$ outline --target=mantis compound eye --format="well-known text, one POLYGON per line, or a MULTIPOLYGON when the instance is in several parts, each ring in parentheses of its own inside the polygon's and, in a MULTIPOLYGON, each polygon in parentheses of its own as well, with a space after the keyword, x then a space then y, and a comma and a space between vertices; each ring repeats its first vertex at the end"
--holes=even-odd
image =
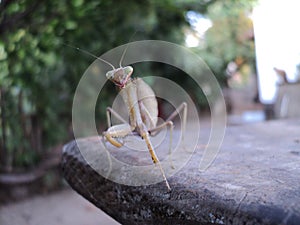
POLYGON ((114 71, 108 71, 106 74, 106 78, 109 79, 113 79, 114 75, 114 71))
POLYGON ((131 75, 133 71, 133 68, 131 66, 128 66, 124 67, 124 73, 127 75, 131 75))

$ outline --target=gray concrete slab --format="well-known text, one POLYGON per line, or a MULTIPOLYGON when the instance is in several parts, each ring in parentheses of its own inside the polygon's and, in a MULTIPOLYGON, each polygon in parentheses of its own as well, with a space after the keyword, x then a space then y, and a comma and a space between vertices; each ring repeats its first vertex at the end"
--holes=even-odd
POLYGON ((6 205, 0 207, 0 224, 3 225, 119 225, 117 222, 83 198, 72 190, 68 189, 63 191, 43 196, 38 196, 19 202, 6 205))

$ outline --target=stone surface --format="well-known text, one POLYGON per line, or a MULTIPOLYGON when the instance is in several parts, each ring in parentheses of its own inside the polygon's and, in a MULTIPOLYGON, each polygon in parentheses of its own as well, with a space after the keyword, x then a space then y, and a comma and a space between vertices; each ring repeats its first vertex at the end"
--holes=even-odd
POLYGON ((0 206, 0 224, 3 225, 120 225, 120 224, 104 213, 97 208, 85 199, 80 196, 70 189, 66 189, 61 191, 46 195, 40 195, 22 201, 1 205, 0 206))
MULTIPOLYGON (((64 147, 62 166, 64 175, 69 184, 80 194, 122 224, 258 224, 300 224, 300 119, 267 122, 249 125, 237 126, 231 126, 227 128, 225 138, 219 153, 213 164, 204 172, 199 172, 199 163, 206 145, 203 136, 209 137, 209 128, 202 128, 201 137, 191 158, 185 166, 168 179, 172 189, 169 193, 164 182, 143 186, 131 186, 112 182, 110 176, 126 176, 127 170, 114 171, 102 170, 108 174, 108 179, 98 174, 82 156, 75 141, 68 144, 64 147)), ((125 151, 121 148, 116 151, 112 149, 114 156, 121 155, 120 159, 137 161, 145 163, 144 158, 133 157, 131 152, 125 151)), ((91 149, 92 155, 97 158, 93 149, 99 139, 91 138, 79 140, 86 150, 91 149)), ((103 161, 97 161, 106 165, 108 161, 106 157, 102 156, 103 161)), ((154 174, 146 172, 144 176, 146 180, 154 174)), ((175 167, 178 159, 174 157, 175 167)))

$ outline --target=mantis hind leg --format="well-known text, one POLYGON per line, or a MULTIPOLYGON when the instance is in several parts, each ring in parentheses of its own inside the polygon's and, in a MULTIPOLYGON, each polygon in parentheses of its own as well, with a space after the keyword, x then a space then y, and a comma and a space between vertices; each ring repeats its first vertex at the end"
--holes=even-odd
POLYGON ((183 112, 182 127, 182 134, 181 138, 183 141, 184 137, 186 128, 187 118, 187 104, 188 103, 184 102, 178 107, 177 107, 175 111, 167 118, 166 122, 173 120, 175 117, 181 113, 181 111, 183 112))
POLYGON ((187 118, 187 104, 188 103, 184 102, 178 107, 177 107, 175 111, 169 116, 165 122, 151 129, 149 129, 149 132, 154 136, 161 130, 167 126, 169 126, 171 131, 172 127, 173 129, 173 124, 172 120, 181 113, 181 111, 183 112, 182 127, 182 136, 181 138, 183 141, 184 137, 186 128, 187 118))

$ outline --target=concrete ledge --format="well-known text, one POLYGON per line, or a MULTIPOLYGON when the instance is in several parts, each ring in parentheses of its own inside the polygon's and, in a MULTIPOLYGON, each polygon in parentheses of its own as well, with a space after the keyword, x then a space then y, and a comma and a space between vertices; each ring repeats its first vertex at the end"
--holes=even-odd
MULTIPOLYGON (((199 143, 196 152, 185 167, 169 179, 172 191, 168 192, 163 182, 153 185, 133 187, 115 183, 101 176, 91 168, 81 155, 77 145, 74 141, 66 145, 63 152, 62 166, 64 176, 73 189, 122 224, 248 224, 300 224, 300 134, 299 129, 300 119, 267 122, 243 126, 233 126, 227 128, 226 135, 220 152, 215 161, 207 171, 200 173, 198 168, 205 144, 199 143)), ((86 148, 93 148, 93 139, 84 139, 86 148)))

